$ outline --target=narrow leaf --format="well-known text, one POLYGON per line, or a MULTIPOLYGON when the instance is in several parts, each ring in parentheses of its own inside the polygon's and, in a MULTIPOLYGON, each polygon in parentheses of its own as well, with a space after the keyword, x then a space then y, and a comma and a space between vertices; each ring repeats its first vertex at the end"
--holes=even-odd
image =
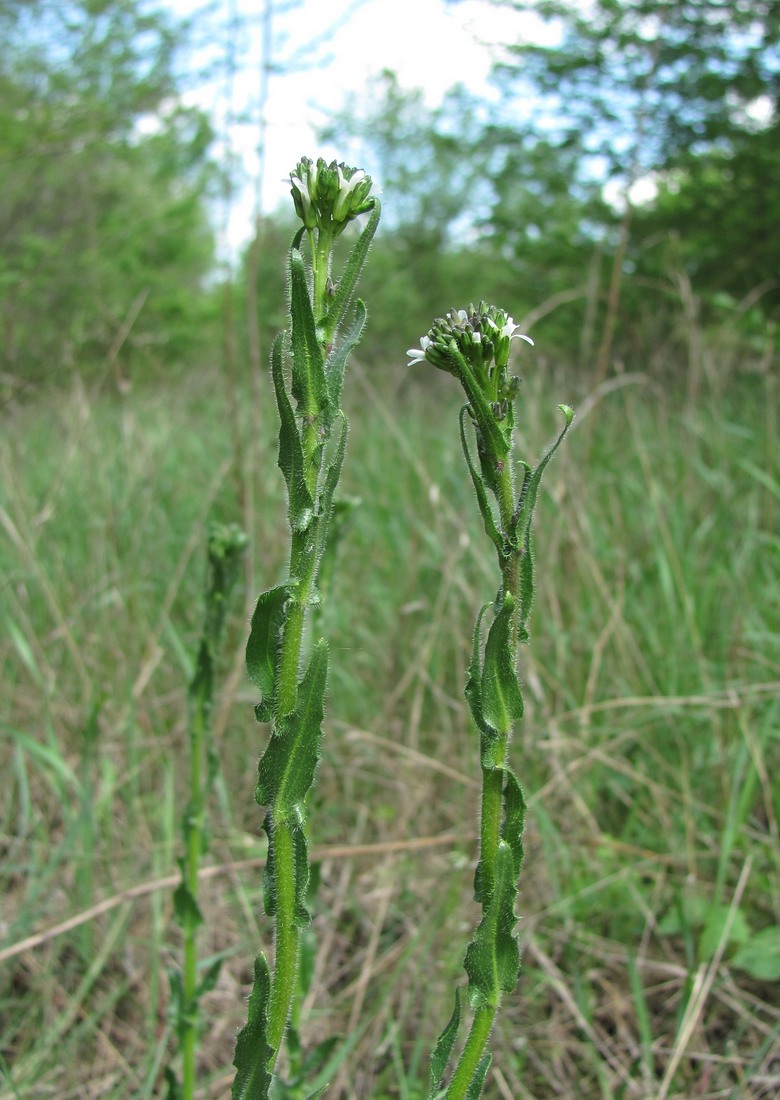
POLYGON ((329 404, 329 416, 332 417, 340 407, 341 395, 347 360, 361 338, 367 315, 364 303, 359 299, 356 308, 355 321, 347 334, 336 350, 330 355, 326 363, 326 370, 329 404))
POLYGON ((267 1011, 270 989, 270 976, 265 956, 261 953, 256 958, 254 968, 254 982, 249 1001, 247 1022, 238 1033, 233 1063, 237 1071, 232 1088, 232 1100, 267 1100, 271 1077, 266 1067, 273 1051, 267 1040, 267 1011))
POLYGON ((317 415, 323 410, 327 402, 327 393, 322 352, 317 337, 309 290, 306 270, 303 257, 297 249, 291 249, 290 256, 291 298, 290 305, 292 320, 292 392, 298 405, 298 412, 305 415, 317 415))
POLYGON ((303 826, 295 824, 292 828, 294 855, 295 883, 295 903, 293 920, 296 927, 303 929, 311 923, 311 915, 307 906, 308 889, 310 873, 308 857, 308 845, 303 826))
POLYGON ((196 1001, 199 1001, 203 995, 213 990, 216 986, 222 963, 222 957, 218 957, 205 970, 196 991, 196 1001))
POLYGON ((274 823, 293 819, 313 782, 320 751, 328 659, 327 644, 321 639, 314 648, 306 671, 299 685, 296 710, 285 718, 280 732, 272 737, 259 764, 256 798, 260 804, 272 807, 274 823))
POLYGON ((505 771, 505 778, 503 796, 503 807, 504 813, 501 831, 502 838, 508 845, 512 853, 514 864, 514 879, 516 883, 519 877, 524 857, 523 835, 526 811, 526 804, 523 792, 515 773, 508 767, 505 771))
POLYGON ((468 670, 466 684, 464 693, 468 702, 474 722, 481 733, 495 735, 496 731, 486 724, 484 717, 482 695, 481 636, 481 625, 484 614, 491 604, 487 603, 481 608, 475 625, 472 648, 472 655, 468 670))
POLYGON ((284 624, 287 602, 295 590, 296 581, 273 588, 261 594, 258 600, 252 617, 250 632, 246 649, 246 665, 249 678, 261 691, 261 701, 256 708, 256 714, 259 721, 270 721, 275 693, 275 681, 278 649, 281 631, 284 624))
POLYGON ((460 413, 460 434, 463 451, 476 494, 486 533, 493 542, 500 554, 504 553, 504 542, 497 528, 487 494, 482 476, 474 465, 468 444, 465 429, 465 418, 468 414, 468 406, 464 406, 460 413))
POLYGON ((430 1058, 430 1087, 428 1100, 435 1100, 442 1086, 444 1076, 460 1024, 460 989, 456 987, 454 1008, 451 1018, 439 1037, 430 1058))
POLYGON ((486 1052, 482 1057, 479 1062, 471 1082, 466 1093, 466 1100, 478 1100, 481 1094, 488 1071, 492 1061, 492 1053, 486 1052))
POLYGON ((177 923, 185 930, 191 930, 200 926, 203 922, 203 917, 196 900, 186 885, 182 880, 175 890, 173 896, 174 915, 177 923))
POLYGON ((328 538, 334 506, 333 498, 340 476, 345 456, 348 431, 348 420, 340 410, 338 414, 341 424, 341 430, 334 458, 328 465, 323 481, 318 503, 319 511, 316 533, 317 548, 316 553, 317 558, 321 559, 329 547, 328 538))
POLYGON ((557 406, 564 415, 565 423, 563 428, 555 442, 545 454, 529 477, 525 477, 517 511, 518 517, 517 528, 520 540, 524 546, 529 534, 534 510, 543 473, 568 432, 574 417, 571 407, 564 405, 557 406))
POLYGON ((520 965, 519 950, 516 937, 513 932, 516 921, 514 906, 516 891, 513 854, 508 844, 500 840, 497 852, 494 886, 489 902, 475 935, 467 950, 464 965, 469 979, 468 996, 473 1008, 483 1005, 495 1007, 499 1004, 501 992, 511 992, 516 983, 520 965))
POLYGON ((285 387, 282 358, 283 336, 279 335, 274 343, 272 353, 272 378, 280 416, 279 449, 278 464, 284 476, 288 492, 288 514, 291 526, 296 531, 306 530, 314 514, 314 503, 305 478, 305 465, 302 446, 296 418, 285 387))
POLYGON ((491 625, 486 645, 481 687, 484 722, 502 734, 510 733, 513 722, 521 720, 523 713, 523 699, 514 665, 512 644, 510 640, 515 603, 511 595, 506 592, 502 606, 491 625))
POLYGON ((533 551, 529 528, 526 532, 520 558, 519 575, 519 586, 520 606, 518 612, 518 641, 527 642, 529 638, 527 624, 533 602, 534 590, 534 568, 533 551))
POLYGON ((366 260, 370 245, 379 223, 381 212, 381 205, 378 199, 374 199, 374 206, 366 226, 351 252, 323 323, 329 339, 332 340, 345 315, 356 288, 359 277, 366 260))

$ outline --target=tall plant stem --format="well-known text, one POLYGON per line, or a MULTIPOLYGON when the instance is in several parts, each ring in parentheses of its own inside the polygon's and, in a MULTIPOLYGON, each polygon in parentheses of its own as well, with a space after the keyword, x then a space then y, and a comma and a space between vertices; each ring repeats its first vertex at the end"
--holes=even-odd
MULTIPOLYGON (((203 849, 203 760, 208 701, 202 684, 196 694, 192 706, 191 731, 190 803, 187 813, 187 841, 184 856, 183 880, 192 898, 197 898, 201 854, 203 849)), ((185 1018, 182 1022, 182 1092, 184 1100, 193 1100, 196 1082, 197 1022, 192 1006, 196 1005, 197 985, 197 921, 188 921, 183 928, 183 968, 182 981, 185 1018)))
MULTIPOLYGON (((300 934, 296 919, 296 867, 294 831, 301 826, 284 819, 276 820, 272 810, 269 842, 272 846, 275 871, 275 959, 268 1005, 268 1043, 272 1050, 268 1067, 271 1072, 276 1063, 291 1010, 298 964, 300 934)), ((277 713, 282 720, 295 711, 306 615, 318 571, 317 539, 310 528, 305 531, 292 531, 289 576, 297 581, 295 598, 285 620, 279 654, 277 713)), ((316 497, 325 448, 320 446, 316 412, 314 408, 306 411, 306 418, 302 427, 302 442, 307 482, 312 498, 316 497)), ((323 316, 332 241, 328 235, 319 230, 312 241, 313 293, 314 317, 323 316)))
MULTIPOLYGON (((480 867, 483 914, 487 908, 494 888, 502 824, 504 775, 512 730, 510 723, 500 731, 491 748, 490 760, 481 760, 482 782, 480 829, 480 867)), ((446 1093, 446 1100, 462 1100, 466 1095, 485 1051, 499 1004, 482 1004, 475 1012, 467 1039, 446 1093)), ((520 557, 523 549, 519 546, 499 557, 502 576, 501 596, 511 596, 514 606, 509 642, 512 667, 516 664, 517 646, 517 621, 520 604, 520 557)), ((511 528, 515 506, 515 485, 510 456, 499 471, 496 491, 501 527, 505 535, 511 528)))

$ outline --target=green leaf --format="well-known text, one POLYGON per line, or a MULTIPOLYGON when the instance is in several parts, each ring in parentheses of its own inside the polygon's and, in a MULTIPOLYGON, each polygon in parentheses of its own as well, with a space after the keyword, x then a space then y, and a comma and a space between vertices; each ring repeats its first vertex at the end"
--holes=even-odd
POLYGON ((519 588, 520 606, 518 612, 518 642, 526 642, 530 639, 526 626, 533 602, 534 590, 534 565, 533 552, 530 535, 530 530, 526 531, 520 558, 519 575, 519 588))
POLYGON ((510 992, 514 989, 519 972, 520 960, 517 939, 513 932, 516 921, 514 906, 516 891, 513 854, 508 844, 500 840, 497 852, 493 892, 473 940, 468 946, 464 964, 469 980, 468 994, 471 1005, 475 1009, 483 1005, 498 1007, 501 992, 510 992))
POLYGON ((296 710, 279 723, 279 730, 271 739, 259 765, 256 797, 259 804, 271 807, 274 824, 295 819, 299 808, 313 782, 320 751, 328 661, 327 643, 321 639, 314 648, 306 671, 299 685, 296 710))
POLYGON ((751 936, 747 942, 735 955, 732 961, 733 966, 745 971, 752 977, 761 981, 780 981, 780 927, 769 927, 751 936))
POLYGON ((511 769, 507 768, 504 773, 505 777, 503 796, 503 807, 504 813, 501 831, 502 838, 508 845, 512 853, 514 868, 514 878, 516 883, 519 877, 524 858, 523 835, 526 811, 526 804, 521 786, 515 774, 511 769))
POLYGON ((247 1022, 238 1033, 233 1063, 237 1071, 232 1088, 232 1100, 267 1100, 271 1077, 267 1067, 273 1051, 267 1040, 267 1014, 270 989, 270 976, 267 961, 261 952, 256 958, 254 968, 254 982, 249 1001, 247 1022))
POLYGON ((216 986, 223 960, 222 957, 218 957, 206 968, 200 981, 197 987, 196 996, 196 1001, 199 1001, 203 995, 213 990, 216 986))
POLYGON ((449 351, 458 366, 458 376, 466 393, 471 411, 482 439, 486 455, 492 472, 499 461, 505 459, 509 452, 510 446, 501 429, 495 415, 468 362, 453 340, 449 351))
POLYGON ((255 709, 258 721, 270 721, 275 695, 277 658, 281 632, 285 619, 287 602, 294 593, 297 583, 293 581, 273 588, 261 594, 258 600, 252 617, 250 632, 246 648, 246 665, 249 678, 261 691, 261 701, 255 709))
POLYGON ((165 1068, 164 1077, 167 1087, 165 1095, 165 1100, 182 1100, 182 1090, 174 1071, 170 1066, 165 1068))
POLYGON ((513 723, 520 720, 523 714, 523 699, 514 665, 510 638, 515 605, 512 596, 507 592, 504 596, 503 603, 491 626, 486 644, 481 687, 482 707, 484 722, 501 734, 510 733, 513 723))
POLYGON ((496 547, 500 555, 505 555, 504 541, 497 528, 482 476, 474 465, 468 444, 465 429, 465 418, 468 414, 468 405, 462 407, 459 418, 460 426, 460 437, 465 458, 476 494, 486 533, 496 547))
POLYGON ((492 1053, 486 1052, 482 1057, 478 1064, 471 1082, 466 1093, 466 1100, 477 1100, 481 1094, 487 1074, 492 1061, 492 1053))
POLYGON ((326 369, 329 403, 329 417, 335 415, 340 406, 341 394, 347 361, 351 353, 360 341, 365 323, 367 314, 364 303, 359 299, 356 308, 355 320, 351 328, 336 350, 330 355, 326 363, 326 369))
POLYGON ((345 315, 356 288, 359 277, 366 260, 370 245, 379 223, 381 215, 381 203, 375 198, 374 207, 367 223, 350 254, 326 315, 322 321, 328 342, 331 342, 345 315))
POLYGON ((307 905, 309 878, 310 874, 308 856, 308 844, 303 826, 297 823, 291 825, 294 854, 295 884, 295 903, 293 921, 296 926, 301 929, 305 928, 311 923, 311 915, 307 905))
POLYGON ((565 418, 565 424, 555 442, 545 454, 530 476, 525 477, 518 504, 516 529, 519 533, 519 542, 527 548, 533 514, 543 473, 568 432, 574 417, 573 410, 567 405, 558 405, 565 418))
POLYGON ((196 900, 186 885, 182 880, 177 887, 173 894, 174 915, 177 923, 184 929, 193 929, 199 927, 203 922, 203 917, 196 900))
POLYGON ((488 736, 495 736, 495 731, 484 720, 482 694, 481 641, 481 625, 484 614, 492 604, 488 603, 481 608, 476 621, 473 638, 471 660, 469 665, 464 693, 476 726, 481 733, 488 736))
POLYGON ((291 249, 290 258, 291 296, 290 305, 292 321, 292 372, 291 387, 301 415, 318 415, 323 412, 328 400, 323 357, 317 337, 309 290, 306 270, 303 257, 297 249, 291 249))
POLYGON ((428 1100, 436 1100, 442 1087, 443 1079, 460 1024, 460 989, 456 987, 455 996, 455 1004, 450 1020, 438 1038, 430 1059, 430 1086, 428 1100))
POLYGON ((305 477, 305 463, 298 425, 285 387, 282 357, 283 337, 280 333, 274 343, 272 353, 272 378, 280 416, 279 449, 278 464, 284 476, 288 492, 288 513, 290 524, 294 531, 305 531, 309 525, 314 513, 314 502, 305 477))

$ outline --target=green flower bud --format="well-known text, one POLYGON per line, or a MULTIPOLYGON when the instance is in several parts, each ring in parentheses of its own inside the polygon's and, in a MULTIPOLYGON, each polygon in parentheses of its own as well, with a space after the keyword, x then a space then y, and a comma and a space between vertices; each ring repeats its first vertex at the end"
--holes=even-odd
POLYGON ((302 158, 290 175, 292 186, 291 192, 297 213, 307 229, 325 229, 337 237, 350 221, 373 208, 375 200, 369 196, 373 181, 364 171, 334 161, 329 165, 320 157, 315 164, 308 158, 302 158))

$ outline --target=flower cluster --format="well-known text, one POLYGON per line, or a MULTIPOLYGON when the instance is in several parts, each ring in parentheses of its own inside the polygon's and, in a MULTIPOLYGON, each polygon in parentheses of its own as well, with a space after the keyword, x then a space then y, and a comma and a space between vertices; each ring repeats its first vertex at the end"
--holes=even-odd
POLYGON ((515 331, 517 326, 507 312, 482 302, 475 308, 472 304, 465 310, 450 310, 444 317, 436 319, 428 333, 422 337, 419 349, 409 349, 409 366, 426 360, 438 368, 458 375, 457 352, 481 375, 485 372, 493 376, 492 364, 500 374, 508 364, 511 339, 519 338, 533 344, 529 337, 515 331))
POLYGON ((304 157, 290 174, 292 186, 291 192, 296 211, 307 229, 328 229, 337 237, 352 219, 374 207, 374 199, 369 195, 373 180, 362 170, 348 167, 343 163, 332 162, 328 165, 321 157, 315 163, 309 158, 304 157))

